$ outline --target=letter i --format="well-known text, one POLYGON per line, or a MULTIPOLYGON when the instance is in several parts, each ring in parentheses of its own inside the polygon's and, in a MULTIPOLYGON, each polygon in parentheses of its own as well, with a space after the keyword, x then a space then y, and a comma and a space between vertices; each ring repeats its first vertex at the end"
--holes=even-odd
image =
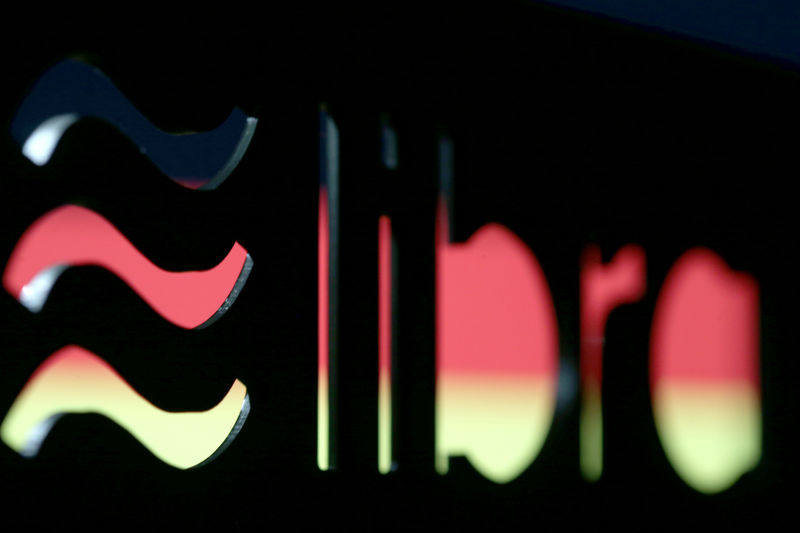
POLYGON ((325 108, 321 106, 319 118, 319 146, 320 154, 319 181, 318 279, 318 429, 317 463, 320 470, 334 469, 336 462, 336 404, 338 337, 338 283, 338 263, 339 199, 338 160, 339 148, 337 127, 325 108))
MULTIPOLYGON (((385 474, 397 468, 393 454, 394 429, 393 424, 393 374, 394 358, 396 354, 394 332, 394 321, 396 317, 396 303, 395 266, 397 258, 396 248, 392 232, 392 223, 389 215, 384 214, 379 217, 378 267, 379 311, 378 316, 379 328, 378 418, 378 469, 380 473, 385 474)), ((396 133, 385 118, 381 122, 381 159, 383 167, 390 171, 396 170, 398 165, 396 133)))

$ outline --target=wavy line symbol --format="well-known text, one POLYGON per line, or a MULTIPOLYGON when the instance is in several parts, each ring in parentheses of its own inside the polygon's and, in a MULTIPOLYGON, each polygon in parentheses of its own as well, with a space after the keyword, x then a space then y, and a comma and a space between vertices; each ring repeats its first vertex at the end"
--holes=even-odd
POLYGON ((237 242, 222 262, 207 271, 168 272, 154 265, 138 250, 106 219, 92 210, 74 205, 66 205, 48 212, 37 220, 25 231, 12 252, 3 276, 3 284, 7 291, 31 311, 38 312, 43 306, 58 276, 69 266, 96 265, 105 268, 121 278, 166 320, 186 329, 207 327, 225 313, 233 303, 247 280, 253 263, 247 251, 237 242))
POLYGON ((247 149, 256 127, 257 119, 247 116, 236 107, 224 122, 212 131, 175 135, 166 133, 154 126, 100 70, 77 60, 64 60, 52 67, 38 80, 20 106, 11 125, 11 133, 26 157, 40 167, 47 163, 65 131, 81 118, 89 117, 101 119, 111 124, 128 136, 151 161, 172 180, 190 189, 213 189, 220 185, 235 168, 247 149))
POLYGON ((55 352, 38 367, 15 400, 0 427, 0 438, 10 447, 23 456, 32 457, 36 455, 52 427, 61 416, 72 413, 96 413, 107 417, 124 428, 161 460, 177 468, 185 469, 201 465, 214 459, 227 448, 240 431, 250 410, 250 402, 246 387, 237 379, 223 399, 213 408, 200 412, 168 412, 157 408, 140 395, 106 362, 94 354, 78 346, 70 345, 55 352))

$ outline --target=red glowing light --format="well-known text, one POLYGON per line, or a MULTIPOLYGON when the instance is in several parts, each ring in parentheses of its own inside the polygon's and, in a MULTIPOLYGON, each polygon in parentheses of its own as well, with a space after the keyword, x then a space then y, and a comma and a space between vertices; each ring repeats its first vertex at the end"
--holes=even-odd
POLYGON ((97 265, 115 273, 140 295, 153 309, 170 322, 187 329, 207 326, 230 307, 248 276, 252 262, 247 251, 237 242, 223 261, 213 268, 205 271, 168 272, 154 265, 140 252, 107 220, 92 210, 73 205, 66 205, 50 211, 32 224, 20 239, 11 255, 3 277, 5 289, 33 311, 39 311, 61 269, 68 266, 97 265))

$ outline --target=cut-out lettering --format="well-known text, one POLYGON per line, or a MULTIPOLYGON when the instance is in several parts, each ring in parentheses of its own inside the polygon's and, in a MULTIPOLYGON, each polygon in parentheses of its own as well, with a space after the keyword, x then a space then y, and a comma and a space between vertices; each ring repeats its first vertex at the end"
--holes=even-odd
POLYGON ((594 481, 602 474, 603 454, 602 381, 603 348, 605 340, 605 328, 608 317, 612 310, 621 305, 637 301, 642 298, 646 285, 645 254, 641 246, 627 245, 618 251, 607 265, 602 264, 600 248, 592 245, 586 249, 582 259, 580 285, 581 295, 581 332, 580 345, 582 400, 580 420, 580 462, 584 478, 594 481))
POLYGON ((392 328, 393 311, 392 284, 393 280, 392 263, 392 234, 391 219, 387 216, 381 216, 379 220, 379 294, 379 310, 378 314, 379 330, 379 361, 378 394, 378 464, 380 473, 388 473, 393 468, 392 445, 392 344, 393 333, 392 328))
MULTIPOLYGON (((450 456, 465 456, 476 470, 492 481, 505 483, 519 476, 537 456, 549 432, 555 408, 558 365, 558 331, 554 307, 545 276, 534 254, 515 234, 499 224, 487 224, 474 233, 465 244, 450 243, 447 199, 444 193, 439 201, 436 241, 436 468, 442 474, 448 472, 450 456)), ((451 175, 447 159, 451 151, 446 141, 440 152, 445 163, 443 175, 451 175)), ((442 191, 451 190, 447 183, 443 183, 442 191)))
POLYGON ((338 257, 339 213, 338 156, 339 152, 337 127, 324 107, 320 112, 319 132, 320 168, 318 220, 318 394, 317 421, 317 463, 320 471, 335 467, 335 440, 332 436, 336 427, 336 385, 335 372, 337 365, 338 343, 338 257))
POLYGON ((651 337, 650 386, 656 427, 667 458, 684 481, 699 492, 715 493, 729 488, 746 472, 755 467, 761 456, 761 403, 759 361, 759 291, 755 279, 748 274, 732 271, 718 255, 708 249, 696 248, 684 253, 672 267, 661 289, 654 314, 651 337))

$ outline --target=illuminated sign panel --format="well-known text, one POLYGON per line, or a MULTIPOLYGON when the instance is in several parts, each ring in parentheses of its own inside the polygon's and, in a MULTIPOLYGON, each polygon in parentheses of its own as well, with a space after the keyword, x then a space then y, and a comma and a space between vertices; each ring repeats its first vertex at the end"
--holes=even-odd
POLYGON ((78 522, 142 524, 157 517, 163 527, 262 528, 274 522, 321 528, 343 521, 359 529, 389 522, 404 528, 672 529, 696 520, 714 527, 758 530, 791 512, 796 480, 797 360, 790 355, 795 324, 794 209, 781 181, 797 150, 784 132, 797 122, 795 74, 568 13, 502 1, 478 12, 431 7, 432 15, 405 17, 402 8, 354 32, 360 47, 345 47, 353 22, 337 13, 247 21, 254 31, 193 40, 175 30, 94 40, 78 28, 63 30, 18 56, 19 43, 8 42, 0 158, 3 180, 0 240, 4 276, 0 386, 4 441, 0 447, 5 517, 23 509, 31 527, 78 522), (203 154, 225 166, 251 117, 259 117, 245 153, 214 191, 192 190, 189 175, 213 182, 220 165, 200 173, 170 170, 125 122, 99 113, 60 123, 46 164, 38 165, 22 151, 30 134, 49 119, 77 111, 61 106, 33 119, 27 135, 14 134, 14 119, 53 67, 76 54, 134 107, 169 140, 211 133, 232 116, 238 121, 234 144, 203 154), (135 283, 140 269, 148 275, 198 280, 186 293, 210 301, 178 312, 157 305, 171 299, 170 284, 135 283), (30 458, 20 453, 32 430, 51 417, 61 415, 30 458), (51 288, 34 314, 21 294, 24 286, 51 288), (224 412, 219 421, 183 430, 180 420, 224 412), (96 231, 111 236, 89 252, 67 248, 91 240, 96 231), (198 329, 234 295, 237 300, 211 328, 198 329), (66 379, 74 355, 86 372, 66 379), (188 435, 193 453, 170 453, 188 435), (235 429, 236 438, 223 454, 213 455, 235 429), (256 261, 240 293, 248 254, 256 261), (221 268, 222 281, 203 280, 221 268), (113 262, 120 248, 131 261, 113 262), (149 431, 156 420, 170 431, 149 431))

